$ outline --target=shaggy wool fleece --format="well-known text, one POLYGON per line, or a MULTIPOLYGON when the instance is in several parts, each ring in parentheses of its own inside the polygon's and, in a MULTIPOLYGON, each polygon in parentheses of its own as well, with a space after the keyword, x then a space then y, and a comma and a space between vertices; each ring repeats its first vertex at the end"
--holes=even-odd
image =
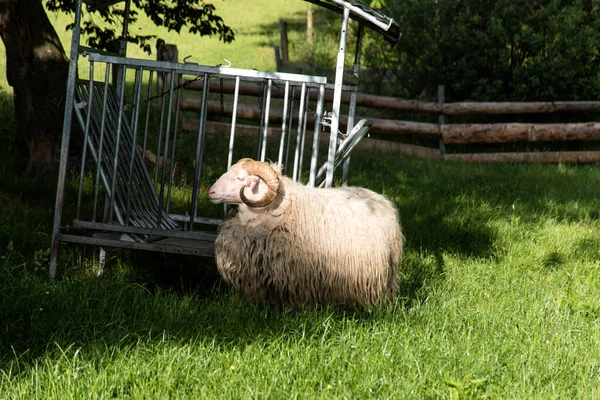
POLYGON ((216 243, 217 266, 223 278, 241 294, 251 300, 298 308, 304 305, 316 303, 331 303, 367 306, 383 303, 395 299, 397 286, 397 271, 401 264, 403 240, 397 211, 393 204, 383 196, 367 189, 355 187, 328 189, 308 188, 280 174, 281 187, 275 201, 265 208, 245 209, 230 216, 222 225, 216 243))

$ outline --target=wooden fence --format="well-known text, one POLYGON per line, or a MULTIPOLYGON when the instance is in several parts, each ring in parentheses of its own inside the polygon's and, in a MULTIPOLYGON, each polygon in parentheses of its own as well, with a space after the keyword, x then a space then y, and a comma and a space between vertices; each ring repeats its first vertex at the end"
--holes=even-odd
MULTIPOLYGON (((431 123, 379 118, 357 115, 355 120, 366 118, 373 122, 370 133, 378 139, 365 138, 359 147, 388 151, 396 151, 417 156, 437 159, 480 162, 540 162, 553 163, 558 162, 581 163, 600 162, 600 151, 572 151, 488 152, 454 153, 446 151, 446 145, 469 144, 492 144, 550 142, 575 142, 600 141, 600 122, 552 123, 525 123, 521 122, 444 124, 445 116, 460 116, 549 114, 564 112, 600 112, 600 102, 585 101, 579 102, 525 102, 485 103, 467 102, 443 103, 443 90, 439 90, 441 94, 438 102, 411 100, 357 93, 357 105, 361 110, 370 109, 387 110, 400 113, 425 114, 438 117, 438 123, 431 123), (429 147, 386 140, 394 136, 433 139, 438 141, 439 147, 429 147)), ((261 111, 257 101, 252 104, 238 104, 237 118, 259 122, 261 111)), ((208 104, 208 115, 230 117, 233 109, 217 100, 208 104)), ((210 93, 233 94, 233 82, 217 82, 210 83, 210 93)), ((260 96, 261 90, 257 84, 245 83, 240 86, 240 96, 260 96)), ((180 102, 181 111, 197 110, 201 101, 189 98, 180 102)), ((268 120, 275 123, 281 120, 282 110, 272 109, 268 120)), ((207 121, 208 132, 222 129, 222 123, 207 121)), ((256 127, 240 125, 237 130, 242 133, 256 133, 256 127)), ((201 82, 189 82, 185 88, 192 90, 201 90, 201 82)), ((191 129, 198 123, 184 118, 184 128, 191 129)), ((272 97, 283 97, 283 92, 274 86, 272 97)), ((342 103, 348 103, 350 99, 349 92, 342 96, 342 103)), ((333 96, 332 92, 326 91, 326 102, 330 102, 333 96)), ((341 117, 340 129, 344 129, 347 119, 341 117)), ((277 128, 272 128, 269 134, 279 134, 277 128)))

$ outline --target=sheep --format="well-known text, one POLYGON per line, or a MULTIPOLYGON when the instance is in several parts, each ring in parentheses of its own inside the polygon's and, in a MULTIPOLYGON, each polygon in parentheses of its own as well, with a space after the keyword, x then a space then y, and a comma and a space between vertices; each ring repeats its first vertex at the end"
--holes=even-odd
POLYGON ((220 226, 215 245, 217 267, 222 278, 243 296, 252 301, 296 308, 315 303, 329 303, 362 306, 382 305, 394 301, 397 290, 397 273, 402 257, 403 237, 396 208, 383 196, 367 189, 358 187, 344 187, 328 189, 309 188, 282 175, 280 166, 245 158, 232 166, 229 171, 222 175, 209 190, 208 197, 213 204, 228 203, 237 207, 220 226))

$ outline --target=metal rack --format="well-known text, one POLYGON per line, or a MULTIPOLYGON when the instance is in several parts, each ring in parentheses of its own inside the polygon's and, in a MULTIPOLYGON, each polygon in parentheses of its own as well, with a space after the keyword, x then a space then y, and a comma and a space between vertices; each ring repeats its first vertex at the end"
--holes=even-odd
MULTIPOLYGON (((367 132, 370 125, 366 120, 355 125, 356 86, 343 85, 346 33, 350 14, 373 29, 384 33, 387 40, 400 37, 394 20, 375 18, 389 24, 386 30, 365 17, 366 8, 358 8, 355 1, 310 1, 341 12, 344 16, 334 84, 328 83, 325 77, 126 58, 126 45, 121 46, 119 55, 101 54, 80 45, 80 27, 83 4, 78 0, 73 31, 56 202, 50 263, 50 276, 55 277, 60 242, 97 245, 102 248, 127 248, 207 256, 214 255, 215 230, 205 227, 219 225, 223 219, 202 215, 200 184, 204 170, 203 157, 214 150, 205 138, 210 80, 232 81, 236 88, 231 100, 232 106, 226 168, 233 164, 240 83, 257 82, 264 87, 262 117, 257 132, 257 160, 277 160, 287 166, 286 173, 298 182, 306 171, 309 186, 332 187, 335 167, 344 164, 343 180, 347 180, 349 156, 352 149, 367 132), (201 106, 197 114, 199 122, 194 138, 193 163, 190 189, 183 207, 173 208, 176 164, 190 143, 181 145, 179 100, 182 89, 191 80, 202 81, 201 106), (67 224, 63 223, 67 191, 67 174, 70 167, 67 162, 72 135, 73 115, 80 126, 83 142, 76 194, 73 219, 67 224), (274 145, 269 137, 271 101, 274 88, 283 90, 281 133, 274 145), (351 92, 346 138, 338 138, 342 93, 345 89, 351 92), (322 131, 326 126, 329 131, 326 161, 318 166, 322 131), (325 90, 334 90, 332 111, 325 114, 325 90), (307 126, 309 108, 316 110, 314 126, 307 126), (87 76, 78 76, 78 68, 87 61, 87 76), (165 79, 161 91, 154 91, 159 75, 165 79), (146 162, 148 153, 155 157, 155 163, 150 169, 146 162), (310 91, 318 93, 311 105, 310 91), (308 171, 304 170, 304 158, 309 160, 308 171), (133 82, 132 88, 127 88, 126 82, 133 82), (312 143, 306 142, 312 134, 312 143)), ((353 73, 358 76, 361 37, 359 33, 353 73)))

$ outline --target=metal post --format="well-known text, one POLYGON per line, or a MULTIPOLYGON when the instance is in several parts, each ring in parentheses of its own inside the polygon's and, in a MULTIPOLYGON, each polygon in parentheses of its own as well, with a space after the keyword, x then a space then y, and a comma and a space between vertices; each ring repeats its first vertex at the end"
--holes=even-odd
POLYGON ((127 194, 126 199, 127 202, 125 216, 125 224, 129 226, 129 221, 131 209, 131 201, 133 185, 133 173, 135 157, 137 149, 137 139, 139 115, 139 111, 142 88, 143 71, 141 68, 136 70, 134 103, 135 108, 132 114, 132 123, 133 135, 131 144, 131 148, 128 172, 127 194))
MULTIPOLYGON (((353 67, 353 73, 354 77, 358 78, 360 73, 360 60, 364 25, 360 23, 358 31, 355 54, 355 59, 353 67)), ((346 131, 347 137, 351 133, 354 127, 354 120, 356 108, 356 99, 357 95, 355 89, 351 94, 349 109, 348 122, 346 131)), ((350 154, 349 154, 343 165, 342 180, 342 185, 344 186, 348 185, 349 175, 350 154)))
POLYGON ((269 123, 270 105, 271 96, 272 88, 272 80, 268 78, 266 96, 264 110, 263 135, 262 137, 260 161, 265 162, 266 158, 266 152, 269 123))
MULTIPOLYGON (((235 139, 235 133, 237 118, 237 110, 239 98, 240 80, 240 76, 236 76, 235 83, 234 96, 233 103, 231 124, 229 146, 228 152, 227 171, 231 168, 233 161, 233 151, 235 139)), ((228 205, 224 203, 223 210, 223 220, 227 216, 228 210, 228 205)))
MULTIPOLYGON (((117 194, 116 189, 117 180, 119 168, 119 161, 121 141, 121 137, 123 129, 123 119, 120 114, 123 110, 124 102, 125 73, 120 74, 121 80, 121 89, 119 93, 118 106, 119 117, 117 121, 117 129, 115 141, 114 158, 112 168, 110 191, 109 199, 110 201, 107 218, 103 221, 106 223, 112 223, 113 214, 115 209, 116 197, 117 194)), ((124 72, 124 65, 123 70, 124 72)))
POLYGON ((69 70, 66 88, 66 97, 62 135, 61 150, 55 206, 50 259, 49 266, 49 275, 52 280, 56 275, 60 228, 64 198, 67 170, 67 166, 74 100, 75 81, 77 76, 77 68, 80 34, 80 27, 82 0, 77 0, 70 55, 69 70))
POLYGON ((331 187, 333 184, 333 179, 335 152, 337 147, 339 123, 343 80, 346 41, 349 17, 350 13, 348 8, 344 8, 342 26, 340 40, 340 47, 337 58, 335 80, 332 115, 331 126, 329 151, 327 163, 327 170, 325 187, 331 187))
POLYGON ((286 141, 287 125, 288 121, 287 120, 288 115, 289 93, 289 81, 285 82, 283 105, 283 112, 282 131, 281 135, 279 152, 278 157, 278 162, 280 166, 283 164, 284 149, 286 141))
MULTIPOLYGON (((167 119, 165 131, 165 140, 163 153, 161 177, 160 182, 159 204, 157 212, 158 218, 157 225, 161 226, 162 211, 163 207, 165 191, 165 180, 171 178, 166 176, 167 172, 167 164, 169 153, 169 146, 174 144, 170 143, 171 137, 170 139, 172 120, 173 96, 175 81, 175 72, 172 72, 170 76, 169 96, 167 114, 167 119)), ((160 154, 161 153, 157 153, 157 169, 158 167, 160 154)), ((175 136, 175 131, 172 135, 175 136)), ((170 161, 174 163, 174 160, 170 161)))
MULTIPOLYGON (((83 151, 81 163, 80 175, 78 191, 77 207, 76 212, 76 220, 80 220, 80 215, 83 191, 87 153, 87 143, 89 139, 89 134, 91 119, 92 119, 93 101, 94 96, 93 95, 94 88, 93 79, 90 79, 88 85, 88 95, 89 93, 87 108, 87 112, 85 124, 83 146, 83 151)), ((94 77, 94 62, 90 62, 90 77, 94 77)))
POLYGON ((201 105, 197 140, 197 144, 195 160, 195 169, 191 204, 189 216, 189 230, 193 231, 194 226, 193 226, 197 211, 198 200, 200 185, 202 162, 204 147, 205 127, 207 115, 207 107, 210 77, 208 73, 204 73, 201 105))
POLYGON ((300 179, 301 171, 301 159, 303 155, 301 150, 301 146, 303 146, 303 138, 304 134, 303 129, 305 126, 304 121, 306 105, 307 91, 306 83, 302 83, 301 89, 300 106, 299 104, 298 118, 297 137, 294 158, 293 181, 297 183, 300 179))
POLYGON ((315 120, 315 125, 313 137, 313 142, 311 158, 309 181, 308 187, 315 187, 317 168, 318 154, 320 141, 321 125, 321 120, 323 116, 324 101, 325 93, 325 85, 321 84, 319 87, 318 99, 317 106, 317 110, 315 120))

